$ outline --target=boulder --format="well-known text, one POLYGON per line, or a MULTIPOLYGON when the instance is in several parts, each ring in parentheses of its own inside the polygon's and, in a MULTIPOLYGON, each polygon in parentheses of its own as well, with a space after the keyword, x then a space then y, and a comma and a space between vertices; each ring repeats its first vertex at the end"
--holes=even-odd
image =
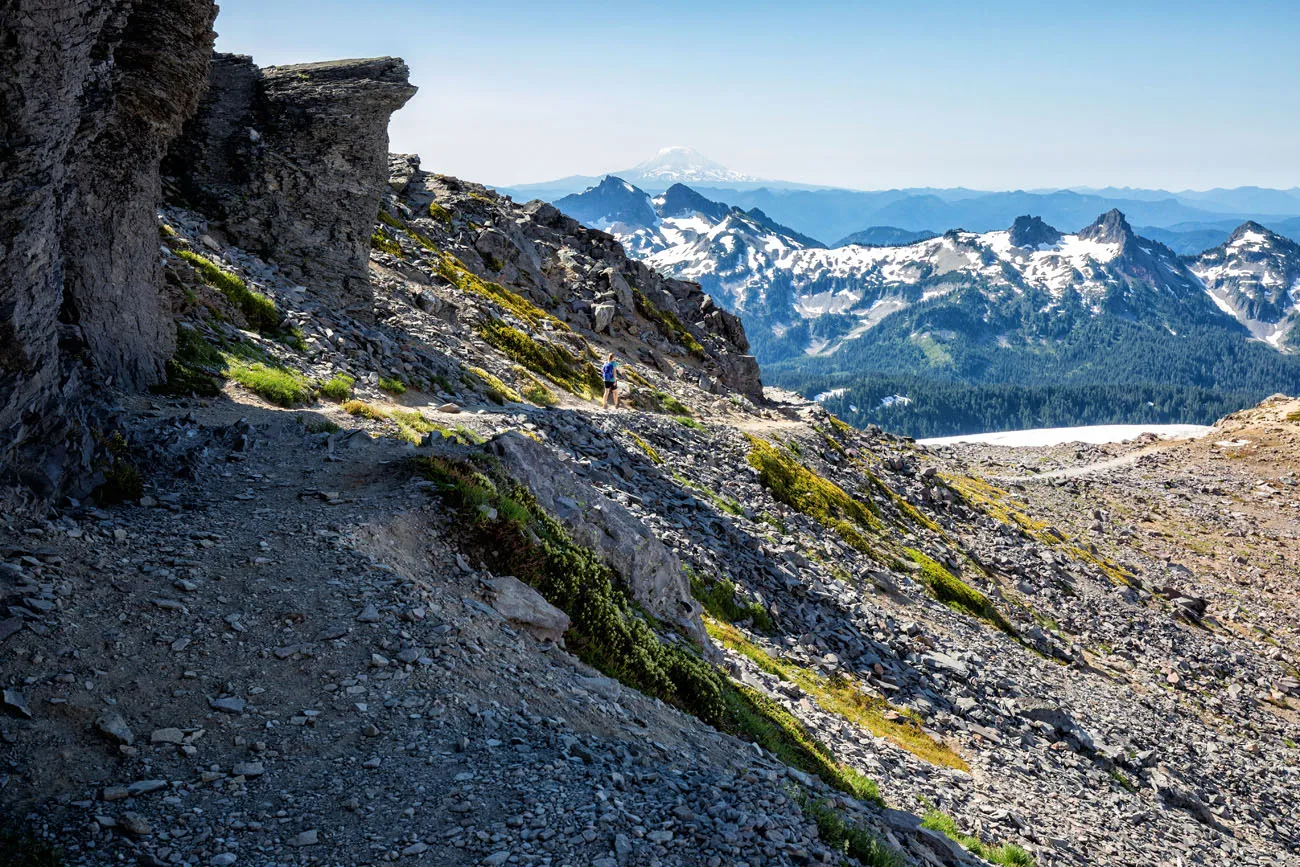
POLYGON ((536 590, 512 576, 501 576, 485 581, 490 589, 492 607, 508 620, 519 625, 539 639, 558 643, 570 624, 570 619, 564 612, 549 604, 536 590))
POLYGON ((615 304, 609 303, 602 303, 594 306, 593 311, 593 330, 597 332, 605 332, 609 327, 613 320, 616 310, 615 304))

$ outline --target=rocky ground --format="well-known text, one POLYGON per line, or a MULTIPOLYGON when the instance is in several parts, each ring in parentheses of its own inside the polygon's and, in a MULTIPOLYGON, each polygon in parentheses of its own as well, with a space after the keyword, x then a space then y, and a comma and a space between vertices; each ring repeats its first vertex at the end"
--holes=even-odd
POLYGON ((1007 863, 1068 864, 1300 864, 1295 585, 1294 463, 1300 404, 1275 400, 1192 442, 1006 450, 958 446, 932 451, 875 430, 853 431, 796 396, 760 389, 740 328, 690 285, 657 279, 609 240, 542 206, 519 207, 478 186, 424 173, 398 158, 372 251, 373 316, 352 319, 178 208, 162 213, 164 255, 184 338, 172 377, 200 391, 223 378, 219 394, 122 397, 120 462, 105 478, 144 481, 120 503, 66 501, 49 515, 6 513, 0 526, 1 801, 29 832, 56 841, 69 864, 358 864, 410 859, 439 864, 836 864, 846 857, 808 802, 871 834, 907 864, 1007 863), (877 782, 886 807, 856 797, 582 663, 579 643, 554 641, 567 617, 479 561, 465 539, 474 522, 416 462, 428 456, 505 465, 573 535, 611 564, 669 646, 705 637, 703 656, 799 722, 839 764, 877 782), (603 411, 589 389, 589 362, 613 351, 626 362, 628 409, 603 411), (259 330, 250 310, 182 252, 204 256, 276 303, 278 322, 259 330), (931 828, 942 813, 962 833, 966 849, 931 828))

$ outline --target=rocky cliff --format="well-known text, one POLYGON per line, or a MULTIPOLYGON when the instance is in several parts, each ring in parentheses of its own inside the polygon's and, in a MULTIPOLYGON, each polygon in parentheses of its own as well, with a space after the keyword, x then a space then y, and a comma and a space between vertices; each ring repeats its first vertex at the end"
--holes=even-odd
POLYGON ((370 315, 368 260, 369 241, 387 169, 389 117, 415 94, 405 63, 394 57, 257 68, 250 57, 217 54, 212 65, 211 84, 199 110, 169 157, 165 170, 176 178, 183 195, 235 244, 278 264, 286 275, 363 319, 370 315))
POLYGON ((219 55, 210 64, 215 6, 210 0, 31 3, 5 2, 0 55, 6 74, 0 88, 4 146, 0 154, 0 423, 0 484, 44 498, 63 488, 81 496, 103 480, 105 420, 91 421, 104 385, 134 390, 159 382, 176 338, 172 310, 163 290, 155 213, 161 199, 160 163, 171 147, 168 170, 197 207, 215 218, 210 228, 276 260, 282 272, 362 319, 369 317, 368 242, 386 171, 388 117, 414 93, 402 61, 391 58, 331 62, 259 70, 249 58, 219 55))
POLYGON ((158 168, 162 154, 198 101, 207 76, 215 6, 208 0, 80 0, 59 4, 6 0, 0 8, 0 69, 0 290, 0 465, 8 482, 18 474, 36 491, 48 493, 63 483, 68 462, 87 461, 91 446, 82 399, 98 381, 136 389, 158 379, 173 342, 172 315, 161 297, 155 209, 160 198, 158 168))

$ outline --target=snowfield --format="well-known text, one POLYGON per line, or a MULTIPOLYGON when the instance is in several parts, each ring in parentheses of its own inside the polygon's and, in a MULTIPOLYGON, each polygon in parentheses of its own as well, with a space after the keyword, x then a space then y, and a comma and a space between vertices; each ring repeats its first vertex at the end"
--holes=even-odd
POLYGON ((979 443, 1012 447, 1041 447, 1073 442, 1093 444, 1116 443, 1134 439, 1146 433, 1151 433, 1163 439, 1186 439, 1199 437, 1211 430, 1211 426, 1184 424, 1130 424, 1126 425, 1103 425, 1020 430, 961 435, 917 440, 921 444, 929 446, 962 443, 979 443))

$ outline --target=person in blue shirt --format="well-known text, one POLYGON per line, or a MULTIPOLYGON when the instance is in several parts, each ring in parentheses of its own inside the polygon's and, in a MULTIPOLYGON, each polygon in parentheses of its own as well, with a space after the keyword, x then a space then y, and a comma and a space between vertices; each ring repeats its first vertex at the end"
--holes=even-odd
POLYGON ((608 356, 606 361, 602 367, 602 375, 604 383, 604 393, 602 399, 602 408, 607 408, 609 401, 612 397, 614 409, 617 409, 619 401, 617 387, 616 370, 620 363, 615 360, 615 356, 612 351, 608 356))

